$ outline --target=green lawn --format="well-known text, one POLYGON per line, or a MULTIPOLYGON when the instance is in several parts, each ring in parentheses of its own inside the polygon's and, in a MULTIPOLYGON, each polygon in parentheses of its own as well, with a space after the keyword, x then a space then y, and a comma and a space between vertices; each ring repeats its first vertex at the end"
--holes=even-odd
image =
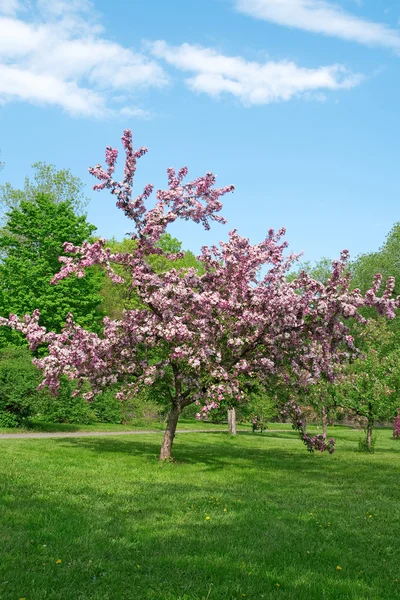
POLYGON ((0 441, 0 600, 202 600, 319 599, 386 600, 400 599, 400 443, 390 439, 390 430, 378 431, 375 455, 357 453, 358 432, 336 427, 337 450, 334 455, 309 455, 294 433, 270 431, 262 435, 243 432, 235 438, 217 432, 177 435, 175 449, 176 463, 160 464, 157 460, 161 434, 119 437, 0 441))

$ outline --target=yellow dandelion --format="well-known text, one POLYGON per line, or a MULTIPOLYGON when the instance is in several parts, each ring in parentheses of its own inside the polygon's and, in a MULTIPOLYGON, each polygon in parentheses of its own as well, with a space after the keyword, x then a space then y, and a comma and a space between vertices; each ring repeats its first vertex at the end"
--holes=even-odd
POLYGON ((210 520, 210 516, 206 516, 205 518, 208 522, 210 520))
POLYGON ((56 561, 57 566, 58 565, 62 563, 62 561, 63 560, 59 559, 57 560, 56 561))
POLYGON ((278 588, 281 586, 279 585, 281 584, 277 583, 276 582, 275 587, 279 587, 278 588))
POLYGON ((225 511, 223 512, 227 512, 227 508, 222 509, 225 511))
POLYGON ((369 518, 372 518, 372 515, 369 515, 369 518))
POLYGON ((337 571, 341 571, 342 569, 342 567, 338 565, 336 568, 337 571))

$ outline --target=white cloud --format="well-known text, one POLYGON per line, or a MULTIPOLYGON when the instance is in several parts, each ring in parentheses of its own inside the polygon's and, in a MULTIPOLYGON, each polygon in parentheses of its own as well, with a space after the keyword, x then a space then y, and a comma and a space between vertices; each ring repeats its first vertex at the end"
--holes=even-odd
POLYGON ((187 86, 194 91, 203 92, 215 97, 225 93, 235 96, 245 105, 259 105, 288 100, 295 96, 302 96, 319 100, 324 99, 323 91, 349 89, 359 84, 363 79, 361 75, 350 73, 344 66, 335 64, 314 69, 299 67, 295 63, 286 61, 276 62, 270 61, 263 63, 248 61, 240 57, 231 57, 223 55, 212 49, 186 44, 176 47, 170 46, 164 41, 157 41, 148 45, 154 56, 167 62, 180 70, 194 72, 193 76, 186 79, 187 86))
POLYGON ((133 100, 138 91, 148 87, 161 87, 167 84, 168 79, 162 68, 154 60, 101 36, 102 29, 93 17, 90 3, 86 0, 38 0, 35 4, 23 5, 7 0, 0 0, 0 103, 18 100, 38 104, 59 106, 69 113, 75 115, 99 117, 117 114, 141 117, 148 116, 148 112, 133 105, 133 100), (125 105, 120 108, 111 107, 112 98, 122 93, 125 98, 125 105))
POLYGON ((0 14, 10 15, 14 15, 20 8, 20 4, 19 0, 0 0, 0 14))
POLYGON ((302 29, 308 31, 353 41, 366 45, 388 47, 400 53, 400 33, 386 25, 362 19, 347 12, 338 5, 324 0, 234 0, 237 10, 251 16, 285 26, 302 29))

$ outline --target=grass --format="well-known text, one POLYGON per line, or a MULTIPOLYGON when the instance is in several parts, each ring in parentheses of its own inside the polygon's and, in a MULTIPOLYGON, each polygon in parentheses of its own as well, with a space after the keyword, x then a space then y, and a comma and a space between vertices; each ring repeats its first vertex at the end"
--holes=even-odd
POLYGON ((376 452, 371 455, 356 452, 360 432, 336 427, 337 449, 335 455, 309 455, 294 432, 269 431, 262 435, 243 431, 235 438, 217 432, 178 435, 175 444, 176 463, 160 464, 157 459, 161 438, 159 434, 127 437, 49 439, 43 440, 1 440, 0 471, 0 599, 5 600, 217 600, 322 600, 393 600, 400 597, 400 442, 391 439, 389 429, 377 432, 376 452))

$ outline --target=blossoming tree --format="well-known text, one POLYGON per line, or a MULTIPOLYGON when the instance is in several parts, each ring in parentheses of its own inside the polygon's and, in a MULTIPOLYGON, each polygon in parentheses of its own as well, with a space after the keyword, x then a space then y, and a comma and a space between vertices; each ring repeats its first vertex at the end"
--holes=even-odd
MULTIPOLYGON (((42 343, 48 343, 48 356, 36 360, 44 375, 43 383, 56 394, 62 374, 78 381, 78 387, 90 384, 87 400, 110 384, 121 383, 120 400, 137 393, 141 387, 162 384, 169 398, 170 410, 159 459, 169 459, 179 416, 184 407, 196 402, 201 406, 200 413, 204 414, 224 399, 245 402, 246 380, 255 379, 267 388, 270 377, 288 371, 304 381, 316 379, 323 373, 331 376, 333 363, 347 358, 356 349, 344 321, 350 318, 364 320, 358 311, 360 307, 375 306, 380 313, 393 317, 398 303, 391 296, 393 281, 389 281, 382 296, 377 297, 381 281, 378 275, 372 287, 364 296, 357 290, 350 291, 346 269, 347 251, 333 265, 330 280, 324 285, 303 273, 294 281, 288 283, 285 276, 296 256, 285 256, 286 242, 281 242, 284 228, 277 233, 270 229, 264 241, 254 245, 233 230, 220 246, 203 247, 199 258, 204 268, 203 275, 191 268, 156 273, 149 263, 148 256, 164 253, 157 243, 169 224, 180 218, 198 223, 209 229, 211 221, 223 222, 221 197, 234 190, 233 186, 215 188, 215 175, 209 173, 185 184, 188 169, 168 169, 168 189, 157 191, 155 207, 147 209, 145 205, 153 191, 153 185, 147 185, 142 194, 133 198, 132 185, 138 159, 147 152, 147 148, 133 149, 131 131, 126 130, 122 139, 126 154, 124 173, 121 183, 113 179, 118 152, 110 147, 106 149, 106 169, 99 165, 89 170, 100 182, 94 189, 109 189, 117 200, 117 205, 134 224, 135 250, 131 253, 112 253, 102 240, 77 246, 65 242, 61 270, 53 279, 54 284, 74 273, 79 277, 85 276, 85 268, 96 264, 103 266, 116 284, 123 282, 112 265, 123 265, 142 304, 138 309, 125 311, 120 320, 105 319, 103 335, 86 331, 69 316, 61 335, 46 331, 39 323, 40 315, 37 311, 20 321, 14 314, 0 322, 26 333, 32 350, 42 343)), ((302 430, 304 442, 311 448, 326 449, 326 443, 306 436, 302 430)), ((165 257, 175 260, 176 254, 165 257)))

